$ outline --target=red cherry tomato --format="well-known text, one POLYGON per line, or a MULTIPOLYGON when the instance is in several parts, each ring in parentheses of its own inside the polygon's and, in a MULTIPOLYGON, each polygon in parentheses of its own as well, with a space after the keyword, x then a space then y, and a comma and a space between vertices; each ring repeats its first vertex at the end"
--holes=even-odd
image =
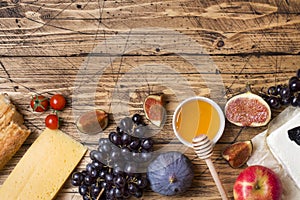
POLYGON ((49 102, 48 98, 44 97, 46 96, 40 95, 37 95, 33 96, 31 100, 30 105, 33 110, 33 111, 38 112, 43 112, 47 110, 48 110, 49 106, 49 102))
POLYGON ((64 109, 66 104, 66 100, 64 96, 60 94, 56 94, 52 96, 50 100, 50 106, 55 110, 56 110, 60 111, 64 109))
POLYGON ((59 128, 59 120, 58 116, 54 114, 52 114, 48 115, 45 119, 45 123, 47 128, 54 130, 59 128))

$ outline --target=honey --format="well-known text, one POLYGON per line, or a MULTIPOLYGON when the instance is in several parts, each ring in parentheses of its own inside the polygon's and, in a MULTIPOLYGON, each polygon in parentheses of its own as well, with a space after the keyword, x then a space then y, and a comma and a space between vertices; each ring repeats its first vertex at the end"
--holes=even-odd
POLYGON ((197 99, 186 102, 179 110, 175 118, 175 126, 178 133, 182 139, 189 143, 192 143, 192 139, 197 136, 201 134, 206 134, 209 139, 213 140, 217 134, 220 128, 220 118, 218 112, 210 103, 197 99))

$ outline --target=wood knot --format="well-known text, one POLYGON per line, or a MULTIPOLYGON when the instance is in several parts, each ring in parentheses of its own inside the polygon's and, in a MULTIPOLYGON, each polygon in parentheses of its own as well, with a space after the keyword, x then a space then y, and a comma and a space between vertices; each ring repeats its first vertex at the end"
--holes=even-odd
POLYGON ((219 40, 217 43, 217 47, 221 48, 221 46, 222 48, 225 44, 223 40, 219 40))
POLYGON ((11 0, 12 3, 16 4, 20 2, 19 0, 11 0))

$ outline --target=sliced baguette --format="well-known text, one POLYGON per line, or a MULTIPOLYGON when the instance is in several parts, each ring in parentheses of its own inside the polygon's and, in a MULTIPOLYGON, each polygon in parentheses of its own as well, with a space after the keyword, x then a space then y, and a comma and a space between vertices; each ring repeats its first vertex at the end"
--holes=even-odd
POLYGON ((0 94, 0 150, 0 171, 4 166, 13 156, 17 152, 24 142, 31 132, 23 124, 24 120, 22 115, 18 112, 16 108, 11 102, 7 94, 0 94))
POLYGON ((22 145, 28 136, 29 136, 30 132, 29 130, 25 129, 17 124, 13 122, 11 122, 6 128, 1 130, 0 135, 0 147, 1 145, 0 154, 0 168, 1 170, 4 166, 13 156, 19 149, 22 145))

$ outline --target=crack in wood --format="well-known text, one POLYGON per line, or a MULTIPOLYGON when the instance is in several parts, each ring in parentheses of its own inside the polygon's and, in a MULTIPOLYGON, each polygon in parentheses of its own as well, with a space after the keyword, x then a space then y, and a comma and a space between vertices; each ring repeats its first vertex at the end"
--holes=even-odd
POLYGON ((3 61, 0 61, 0 65, 7 76, 8 77, 0 77, 1 78, 5 79, 12 83, 17 84, 17 86, 13 86, 14 93, 15 91, 16 93, 18 88, 19 90, 19 86, 21 86, 31 92, 32 92, 35 90, 24 85, 13 80, 10 75, 8 71, 2 62, 3 61))
MULTIPOLYGON (((4 65, 2 61, 0 61, 0 64, 3 70, 7 76, 7 80, 8 80, 12 83, 14 83, 14 81, 12 80, 10 75, 8 71, 4 65)), ((18 91, 16 89, 18 88, 14 87, 13 88, 14 92, 18 91)))

